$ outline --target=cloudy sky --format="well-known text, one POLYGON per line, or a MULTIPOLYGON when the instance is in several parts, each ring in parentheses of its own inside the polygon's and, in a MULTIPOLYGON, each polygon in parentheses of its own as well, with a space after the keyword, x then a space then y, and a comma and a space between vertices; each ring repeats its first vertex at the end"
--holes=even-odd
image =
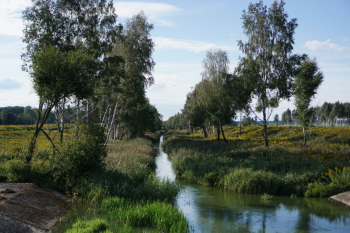
MULTIPOLYGON (((208 49, 218 47, 227 51, 230 59, 230 67, 233 71, 241 54, 237 47, 237 40, 247 41, 243 34, 241 16, 243 10, 247 8, 250 1, 244 0, 170 0, 166 1, 114 1, 119 23, 143 9, 149 21, 155 25, 151 35, 156 45, 153 57, 156 63, 154 71, 155 84, 146 91, 151 103, 156 106, 165 119, 180 111, 184 104, 187 93, 201 80, 202 62, 208 49)), ((322 0, 286 0, 285 10, 291 18, 297 18, 299 26, 296 30, 295 37, 294 53, 306 53, 312 58, 316 58, 325 78, 312 105, 321 105, 325 102, 350 101, 350 0, 334 0, 330 1, 322 0)), ((34 107, 38 105, 38 99, 32 88, 30 77, 20 69, 22 64, 20 56, 25 45, 21 41, 23 25, 21 19, 22 11, 31 4, 31 0, 0 0, 0 107, 9 106, 25 106, 29 105, 34 107)), ((293 102, 284 101, 274 113, 280 114, 289 107, 294 108, 293 102)), ((265 0, 264 3, 268 6, 272 5, 272 0, 265 0)))

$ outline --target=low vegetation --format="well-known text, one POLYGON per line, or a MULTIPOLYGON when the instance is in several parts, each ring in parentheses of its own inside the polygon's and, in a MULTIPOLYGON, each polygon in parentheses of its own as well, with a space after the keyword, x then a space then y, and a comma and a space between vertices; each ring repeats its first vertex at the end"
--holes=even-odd
MULTIPOLYGON (((68 128, 63 143, 57 142, 55 152, 43 134, 39 136, 37 149, 30 164, 26 164, 25 160, 26 148, 24 141, 29 140, 34 128, 33 126, 0 126, 0 136, 4 139, 0 148, 0 177, 3 182, 33 182, 50 187, 71 196, 73 200, 78 200, 98 213, 92 220, 84 216, 67 232, 113 232, 115 228, 119 232, 133 232, 134 227, 148 227, 167 232, 171 229, 177 229, 173 231, 185 232, 188 228, 186 220, 173 204, 180 190, 177 184, 166 180, 162 181, 155 177, 155 153, 152 142, 159 140, 161 132, 147 133, 144 138, 118 141, 103 147, 104 135, 99 129, 91 126, 87 128, 82 127, 78 137, 74 135, 73 129, 68 128), (10 143, 19 141, 23 143, 10 143)), ((52 131, 51 136, 59 141, 58 131, 52 131)))
POLYGON ((268 127, 270 148, 263 147, 263 135, 262 128, 258 126, 243 127, 241 136, 239 132, 239 127, 227 127, 225 131, 228 143, 216 141, 216 135, 210 135, 206 138, 200 133, 190 134, 186 131, 170 131, 166 134, 163 147, 168 153, 178 177, 206 185, 224 188, 244 193, 279 195, 318 196, 329 196, 349 189, 349 161, 350 149, 349 145, 350 133, 350 128, 332 128, 314 127, 311 132, 308 147, 303 146, 303 134, 299 127, 268 127))

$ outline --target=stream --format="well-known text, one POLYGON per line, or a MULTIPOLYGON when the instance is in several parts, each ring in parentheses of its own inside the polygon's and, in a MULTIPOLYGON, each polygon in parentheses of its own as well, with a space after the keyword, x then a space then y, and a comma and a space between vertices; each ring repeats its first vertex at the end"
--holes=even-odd
MULTIPOLYGON (((177 208, 185 214, 192 232, 290 232, 350 232, 350 210, 343 205, 326 198, 292 198, 284 196, 274 196, 272 200, 265 201, 258 195, 240 194, 221 189, 193 184, 186 182, 178 181, 183 189, 180 194, 176 202, 177 208)), ((162 135, 158 147, 158 154, 156 158, 157 169, 156 170, 157 177, 161 179, 168 179, 172 181, 176 181, 176 175, 166 153, 162 150, 161 145, 163 141, 162 135)))
MULTIPOLYGON (((345 206, 327 198, 292 198, 285 196, 274 196, 272 200, 262 200, 260 195, 241 194, 222 189, 204 186, 190 183, 178 180, 182 190, 176 201, 176 206, 187 218, 191 231, 197 233, 204 233, 211 232, 215 233, 236 232, 242 233, 249 232, 296 232, 300 233, 313 232, 323 232, 350 233, 350 209, 345 206)), ((51 229, 50 233, 58 233, 65 232, 78 218, 87 219, 101 217, 101 215, 95 212, 91 212, 88 206, 82 204, 78 204, 66 212, 65 216, 51 229)), ((161 179, 168 179, 172 181, 176 181, 176 175, 167 154, 162 150, 161 145, 163 141, 163 136, 161 136, 160 143, 155 146, 158 151, 156 159, 157 168, 156 173, 157 177, 161 179)), ((135 228, 134 232, 154 232, 149 229, 141 229, 135 228)))

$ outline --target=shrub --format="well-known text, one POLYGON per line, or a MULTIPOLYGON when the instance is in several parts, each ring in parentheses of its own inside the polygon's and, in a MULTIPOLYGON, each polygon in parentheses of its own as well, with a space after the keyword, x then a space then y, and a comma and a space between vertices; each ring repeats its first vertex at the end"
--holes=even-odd
POLYGON ((60 152, 54 157, 53 166, 55 170, 53 174, 54 178, 54 183, 58 186, 57 188, 63 191, 70 191, 72 187, 76 186, 83 181, 81 180, 87 179, 94 173, 100 170, 103 166, 103 159, 107 156, 106 150, 102 143, 103 141, 103 133, 97 126, 89 126, 89 128, 84 128, 79 137, 75 137, 70 140, 65 140, 60 148, 60 152))
POLYGON ((17 159, 13 159, 6 162, 5 167, 4 165, 6 175, 7 177, 7 181, 12 182, 16 181, 17 182, 25 182, 30 181, 31 177, 31 170, 30 165, 29 165, 22 160, 17 159))
POLYGON ((84 221, 80 219, 74 224, 72 228, 66 231, 66 233, 110 233, 112 232, 108 230, 108 226, 106 222, 106 221, 100 219, 96 219, 88 221, 84 221))
POLYGON ((345 167, 342 169, 338 169, 336 166, 335 169, 330 169, 325 173, 326 177, 324 177, 326 181, 327 182, 316 182, 310 183, 308 184, 308 188, 305 194, 305 196, 310 197, 328 197, 330 196, 350 189, 350 167, 345 167))

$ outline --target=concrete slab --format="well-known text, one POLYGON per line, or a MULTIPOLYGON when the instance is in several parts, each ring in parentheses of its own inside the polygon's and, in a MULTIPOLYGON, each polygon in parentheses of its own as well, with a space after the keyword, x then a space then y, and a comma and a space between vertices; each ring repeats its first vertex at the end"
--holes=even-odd
POLYGON ((332 199, 348 206, 350 206, 350 191, 346 191, 348 192, 344 192, 330 197, 332 199))
POLYGON ((49 231, 70 206, 69 199, 63 195, 51 190, 39 187, 31 183, 0 183, 0 233, 15 232, 36 232, 40 233, 49 231))

